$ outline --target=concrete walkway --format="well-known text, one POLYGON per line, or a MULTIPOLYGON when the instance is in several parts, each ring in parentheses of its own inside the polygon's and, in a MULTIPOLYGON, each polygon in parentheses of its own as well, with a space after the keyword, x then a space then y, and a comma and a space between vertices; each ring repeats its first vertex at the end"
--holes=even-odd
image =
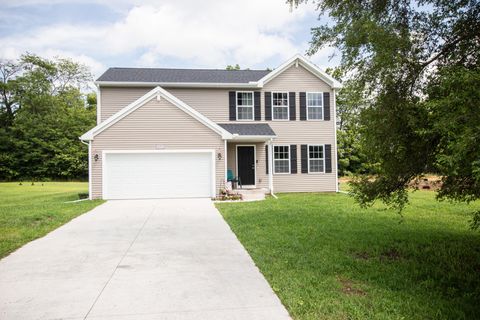
POLYGON ((211 202, 206 199, 153 200, 109 201, 42 238, 28 244, 0 261, 0 319, 140 319, 289 319, 289 315, 245 250, 211 202))

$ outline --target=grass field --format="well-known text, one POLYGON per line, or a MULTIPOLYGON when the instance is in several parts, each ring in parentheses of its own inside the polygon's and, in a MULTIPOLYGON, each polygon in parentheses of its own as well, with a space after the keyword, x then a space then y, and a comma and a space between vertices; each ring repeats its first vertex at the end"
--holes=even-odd
POLYGON ((480 204, 455 204, 435 201, 433 192, 419 191, 412 194, 411 203, 401 216, 397 213, 380 205, 364 210, 359 208, 347 194, 280 194, 278 200, 271 198, 261 202, 237 203, 222 203, 217 205, 227 221, 294 319, 474 319, 480 316, 480 232, 469 230, 470 210, 480 208, 480 204))
POLYGON ((65 203, 66 201, 77 200, 79 193, 84 193, 88 192, 88 183, 76 182, 54 182, 36 183, 32 186, 30 182, 21 184, 17 183, 0 183, 0 258, 5 256, 20 247, 26 243, 42 236, 64 224, 79 215, 88 211, 103 202, 99 200, 93 201, 85 201, 73 203, 65 203))

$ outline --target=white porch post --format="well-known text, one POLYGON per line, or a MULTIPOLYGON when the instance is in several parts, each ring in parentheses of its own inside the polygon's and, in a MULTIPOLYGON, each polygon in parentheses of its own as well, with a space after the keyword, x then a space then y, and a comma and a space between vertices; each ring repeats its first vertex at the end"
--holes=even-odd
POLYGON ((224 167, 225 165, 224 172, 224 185, 226 186, 227 181, 228 177, 227 172, 227 141, 225 138, 224 143, 224 167))
POLYGON ((269 177, 268 175, 269 181, 269 186, 270 192, 273 196, 273 148, 272 139, 270 139, 268 143, 268 167, 269 177))

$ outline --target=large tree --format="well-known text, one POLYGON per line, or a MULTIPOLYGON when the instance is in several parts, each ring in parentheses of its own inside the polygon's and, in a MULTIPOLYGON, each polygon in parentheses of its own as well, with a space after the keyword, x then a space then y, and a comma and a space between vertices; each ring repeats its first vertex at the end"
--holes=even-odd
POLYGON ((0 73, 3 77, 0 82, 0 180, 25 179, 71 179, 82 178, 87 175, 87 149, 77 138, 95 124, 95 98, 83 93, 91 76, 87 68, 68 59, 47 59, 31 54, 26 54, 16 61, 0 61, 0 73))
MULTIPOLYGON (((378 199, 401 209, 408 201, 408 184, 428 171, 442 175, 442 186, 438 194, 439 198, 463 201, 470 201, 480 198, 480 67, 480 5, 478 1, 456 0, 429 0, 417 1, 401 0, 367 1, 345 0, 314 1, 321 17, 329 17, 323 24, 312 29, 312 39, 309 54, 313 54, 324 47, 334 46, 341 55, 341 69, 355 85, 358 91, 367 102, 360 115, 361 144, 370 164, 375 167, 376 175, 359 177, 354 183, 353 191, 357 200, 366 206, 378 199)), ((306 0, 290 0, 291 5, 298 5, 306 0)))

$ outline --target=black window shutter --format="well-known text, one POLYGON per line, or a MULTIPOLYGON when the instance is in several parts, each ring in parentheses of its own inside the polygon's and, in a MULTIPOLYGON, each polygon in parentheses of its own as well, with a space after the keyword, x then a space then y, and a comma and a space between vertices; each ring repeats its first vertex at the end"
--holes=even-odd
POLYGON ((297 172, 297 146, 295 145, 290 145, 290 160, 291 172, 292 174, 296 174, 297 172))
POLYGON ((330 144, 326 144, 325 147, 325 172, 327 173, 331 173, 332 171, 332 153, 331 146, 330 144))
POLYGON ((330 93, 328 92, 324 92, 323 95, 324 119, 325 120, 327 121, 330 120, 330 93))
POLYGON ((300 103, 300 120, 307 120, 307 116, 306 97, 306 92, 301 92, 299 93, 300 103))
POLYGON ((229 91, 229 120, 231 121, 235 121, 236 119, 236 92, 234 91, 229 91))
POLYGON ((272 105, 271 96, 271 92, 265 92, 264 97, 265 95, 265 120, 272 120, 272 110, 271 112, 272 105))
POLYGON ((255 91, 254 94, 254 118, 256 121, 260 121, 261 119, 260 99, 260 93, 259 91, 255 91))
POLYGON ((308 173, 308 146, 306 145, 301 145, 301 172, 304 173, 308 173))
POLYGON ((296 120, 296 101, 295 101, 296 96, 295 92, 289 92, 289 112, 290 120, 296 120))
POLYGON ((265 151, 266 167, 266 174, 269 174, 269 151, 268 153, 269 146, 267 145, 265 145, 265 151))

